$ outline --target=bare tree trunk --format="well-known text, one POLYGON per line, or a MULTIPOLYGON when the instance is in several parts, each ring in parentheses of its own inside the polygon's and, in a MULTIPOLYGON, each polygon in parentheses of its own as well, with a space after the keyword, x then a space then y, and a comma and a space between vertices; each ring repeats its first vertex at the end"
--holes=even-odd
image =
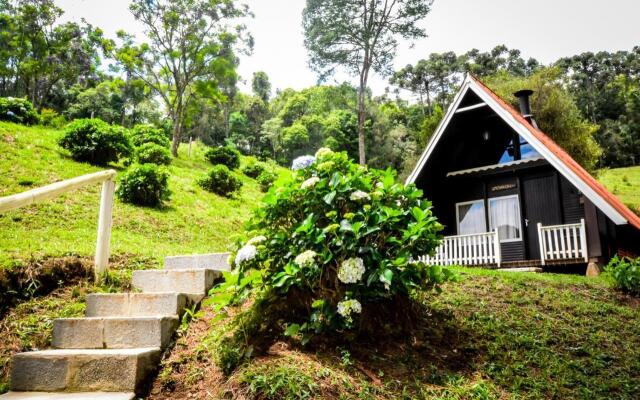
POLYGON ((171 150, 172 154, 174 157, 178 157, 178 149, 180 141, 181 131, 181 122, 176 119, 175 118, 173 128, 172 145, 171 150))
POLYGON ((365 94, 367 82, 367 76, 368 72, 365 67, 362 72, 360 76, 360 83, 358 91, 358 140, 359 162, 362 166, 366 165, 365 135, 364 125, 366 119, 365 98, 365 94))

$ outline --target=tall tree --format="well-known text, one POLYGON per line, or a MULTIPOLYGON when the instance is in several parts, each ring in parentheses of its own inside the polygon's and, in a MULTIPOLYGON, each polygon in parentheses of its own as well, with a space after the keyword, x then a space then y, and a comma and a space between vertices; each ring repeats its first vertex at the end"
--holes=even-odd
POLYGON ((173 123, 172 153, 176 156, 190 102, 202 92, 211 95, 212 91, 217 91, 217 78, 226 75, 227 70, 235 68, 236 57, 233 50, 251 48, 252 42, 243 25, 230 25, 234 20, 251 15, 246 5, 238 5, 234 0, 133 0, 130 9, 136 19, 144 25, 148 42, 136 47, 130 45, 127 52, 120 51, 116 53, 118 60, 128 66, 160 96, 173 123))
POLYGON ((417 26, 417 22, 424 18, 431 9, 432 0, 307 0, 303 15, 303 25, 305 33, 305 45, 309 53, 309 65, 320 74, 321 79, 328 77, 340 66, 344 68, 350 73, 359 76, 358 97, 358 144, 360 164, 364 165, 366 161, 365 145, 366 93, 370 71, 388 76, 392 71, 392 64, 398 45, 398 38, 410 40, 426 36, 424 29, 417 26))
POLYGON ((264 102, 268 102, 271 94, 271 84, 268 75, 262 71, 258 71, 253 74, 252 85, 252 89, 255 95, 261 98, 264 102))

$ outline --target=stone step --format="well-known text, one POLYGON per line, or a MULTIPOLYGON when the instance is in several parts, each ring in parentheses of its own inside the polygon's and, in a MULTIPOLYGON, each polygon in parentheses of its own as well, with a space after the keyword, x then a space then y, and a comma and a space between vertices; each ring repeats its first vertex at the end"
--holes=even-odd
POLYGON ((230 253, 211 253, 213 254, 190 255, 186 255, 165 257, 164 264, 164 269, 169 270, 200 269, 209 269, 223 271, 230 271, 231 267, 227 261, 230 253))
POLYGON ((200 301, 203 297, 213 285, 215 280, 221 276, 221 272, 207 269, 192 269, 190 270, 138 270, 133 272, 132 281, 133 286, 145 293, 151 293, 174 292, 183 293, 196 302, 200 301))
POLYGON ((53 326, 53 338, 52 343, 53 347, 60 349, 122 349, 154 347, 166 348, 169 344, 173 334, 179 323, 177 316, 164 316, 160 317, 103 317, 56 319, 53 326))
POLYGON ((136 397, 134 393, 96 392, 64 393, 46 392, 9 392, 3 395, 0 395, 0 399, 5 400, 132 400, 136 397))
POLYGON ((156 369, 160 359, 161 350, 157 348, 141 348, 137 349, 108 349, 94 350, 90 349, 74 350, 49 350, 20 353, 13 356, 11 378, 11 390, 19 391, 62 392, 60 391, 77 392, 99 391, 108 392, 135 392, 150 373, 156 369))
POLYGON ((119 293, 115 294, 91 294, 86 297, 86 317, 131 317, 154 316, 164 316, 181 315, 185 307, 191 306, 191 302, 184 294, 174 293, 119 293))

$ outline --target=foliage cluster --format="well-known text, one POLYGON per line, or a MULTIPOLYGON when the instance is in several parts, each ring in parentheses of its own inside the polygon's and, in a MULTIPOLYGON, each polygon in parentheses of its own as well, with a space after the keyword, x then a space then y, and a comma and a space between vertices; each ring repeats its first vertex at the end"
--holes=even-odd
POLYGON ((211 169, 207 175, 199 180, 198 183, 203 189, 220 195, 230 197, 242 187, 242 183, 225 164, 217 164, 211 169))
POLYGON ((0 120, 19 123, 29 125, 39 122, 39 117, 31 102, 25 99, 9 97, 3 98, 0 97, 0 120))
POLYGON ((78 119, 69 124, 65 130, 63 136, 59 141, 59 145, 65 149, 71 152, 72 158, 77 161, 89 162, 94 165, 105 165, 111 162, 116 162, 121 158, 129 156, 132 150, 128 135, 125 128, 118 126, 110 125, 103 121, 98 119, 78 119))
POLYGON ((240 242, 232 257, 241 274, 240 278, 254 270, 260 271, 259 302, 265 313, 282 313, 279 317, 288 324, 286 334, 308 340, 319 333, 349 332, 382 334, 391 325, 400 330, 412 324, 411 297, 412 292, 436 287, 450 277, 448 271, 413 262, 412 256, 431 253, 439 243, 441 226, 431 212, 431 205, 415 187, 397 183, 393 170, 382 171, 359 166, 352 162, 345 153, 335 153, 325 148, 318 151, 315 162, 306 168, 296 171, 291 178, 265 197, 263 207, 258 210, 249 225, 250 240, 240 242))
POLYGON ((267 165, 259 161, 254 157, 247 157, 245 165, 242 169, 242 173, 251 178, 255 179, 267 169, 267 165))
POLYGON ((169 199, 171 193, 168 187, 169 174, 163 167, 152 164, 134 164, 120 177, 117 192, 118 197, 124 202, 144 206, 156 207, 161 206, 164 201, 169 199))
POLYGON ((137 162, 141 164, 147 164, 147 163, 159 165, 167 165, 171 164, 172 158, 170 151, 167 147, 162 146, 155 143, 144 143, 136 149, 137 162))
POLYGON ((611 277, 616 288, 640 297, 640 258, 632 258, 615 256, 605 268, 606 273, 611 277))
POLYGON ((232 170, 237 169, 240 165, 240 153, 235 149, 229 146, 219 146, 210 148, 205 154, 205 158, 214 165, 223 165, 232 170))
POLYGON ((277 180, 278 176, 276 172, 270 169, 266 169, 257 176, 256 180, 260 186, 261 192, 267 192, 272 186, 276 180, 277 180))
POLYGON ((139 147, 148 143, 153 143, 163 147, 169 147, 170 141, 168 137, 164 131, 151 124, 137 124, 130 131, 131 142, 134 146, 139 147))

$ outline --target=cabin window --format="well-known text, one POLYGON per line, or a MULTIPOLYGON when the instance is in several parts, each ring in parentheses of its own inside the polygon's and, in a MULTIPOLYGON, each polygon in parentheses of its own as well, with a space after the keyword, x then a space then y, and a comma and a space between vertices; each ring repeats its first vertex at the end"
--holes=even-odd
POLYGON ((539 153, 525 140, 518 135, 519 143, 517 147, 518 143, 511 140, 507 146, 498 163, 498 164, 502 164, 520 160, 528 159, 537 158, 541 157, 539 153))
POLYGON ((493 232, 496 228, 501 242, 519 241, 522 240, 522 232, 519 200, 517 195, 508 196, 493 198, 489 199, 488 203, 489 207, 489 216, 490 228, 493 232))
POLYGON ((459 235, 481 233, 486 232, 486 227, 485 208, 483 199, 456 204, 457 228, 459 235))

